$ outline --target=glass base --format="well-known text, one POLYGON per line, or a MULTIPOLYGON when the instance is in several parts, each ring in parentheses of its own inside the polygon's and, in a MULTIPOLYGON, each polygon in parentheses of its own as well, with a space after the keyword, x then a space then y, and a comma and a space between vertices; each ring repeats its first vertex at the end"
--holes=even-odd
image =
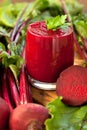
POLYGON ((29 80, 32 85, 33 86, 39 89, 46 90, 56 90, 56 83, 50 83, 38 81, 32 78, 28 75, 29 79, 29 80))

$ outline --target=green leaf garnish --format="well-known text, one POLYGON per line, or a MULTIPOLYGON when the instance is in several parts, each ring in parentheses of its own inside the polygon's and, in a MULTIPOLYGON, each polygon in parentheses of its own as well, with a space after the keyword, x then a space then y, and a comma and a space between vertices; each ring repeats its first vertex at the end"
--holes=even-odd
POLYGON ((59 14, 58 16, 50 18, 46 20, 47 29, 49 30, 50 29, 55 30, 59 28, 63 28, 64 26, 64 28, 69 26, 71 24, 67 23, 66 24, 67 15, 62 15, 60 16, 59 14))
POLYGON ((87 117, 87 105, 82 106, 78 107, 74 107, 68 106, 66 105, 62 102, 60 97, 58 97, 58 98, 48 104, 47 107, 49 110, 51 117, 52 118, 47 119, 45 123, 46 129, 47 130, 86 130, 87 128, 87 121, 86 123, 87 117))

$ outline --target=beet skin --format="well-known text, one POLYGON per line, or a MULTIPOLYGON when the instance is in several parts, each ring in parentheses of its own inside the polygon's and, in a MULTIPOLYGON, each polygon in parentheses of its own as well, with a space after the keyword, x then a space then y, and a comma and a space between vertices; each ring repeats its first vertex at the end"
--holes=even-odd
POLYGON ((87 103, 87 68, 77 65, 74 65, 70 67, 63 71, 60 75, 60 76, 57 80, 56 88, 56 92, 58 96, 62 96, 63 98, 63 102, 69 105, 73 106, 77 106, 81 105, 85 103, 87 103))
POLYGON ((33 103, 29 103, 27 104, 20 105, 16 108, 15 108, 11 114, 9 124, 9 130, 43 130, 44 125, 44 121, 49 117, 48 111, 44 106, 37 104, 33 103))
POLYGON ((9 106, 6 104, 5 100, 0 97, 0 130, 7 130, 8 123, 10 112, 9 106))

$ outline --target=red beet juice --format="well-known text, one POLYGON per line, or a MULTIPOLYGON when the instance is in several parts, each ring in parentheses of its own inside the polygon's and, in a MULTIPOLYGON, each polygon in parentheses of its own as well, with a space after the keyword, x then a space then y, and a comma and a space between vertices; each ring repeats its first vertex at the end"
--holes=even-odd
POLYGON ((26 60, 26 64, 29 75, 34 79, 39 81, 44 82, 51 83, 56 82, 56 81, 58 77, 61 72, 62 71, 68 67, 72 65, 73 65, 74 57, 74 45, 73 47, 74 41, 73 36, 73 32, 71 27, 69 27, 66 29, 59 29, 55 31, 51 30, 47 30, 46 23, 42 21, 40 22, 36 22, 29 25, 26 38, 26 57, 25 55, 26 60))

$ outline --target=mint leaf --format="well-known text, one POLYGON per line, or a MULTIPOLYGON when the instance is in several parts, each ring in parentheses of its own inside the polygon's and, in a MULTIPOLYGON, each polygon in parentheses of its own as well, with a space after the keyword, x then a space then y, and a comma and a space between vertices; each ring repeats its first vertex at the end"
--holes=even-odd
POLYGON ((86 119, 87 121, 87 105, 86 105, 79 107, 74 107, 68 106, 66 105, 62 102, 60 97, 58 97, 58 98, 48 104, 47 107, 49 110, 51 117, 52 118, 47 119, 45 123, 46 129, 47 130, 86 130, 87 126, 86 119))
POLYGON ((50 18, 46 20, 47 29, 49 30, 50 29, 57 30, 55 29, 61 28, 61 25, 63 28, 64 24, 69 25, 65 23, 67 22, 66 21, 67 15, 60 15, 62 16, 58 15, 58 16, 50 18))

